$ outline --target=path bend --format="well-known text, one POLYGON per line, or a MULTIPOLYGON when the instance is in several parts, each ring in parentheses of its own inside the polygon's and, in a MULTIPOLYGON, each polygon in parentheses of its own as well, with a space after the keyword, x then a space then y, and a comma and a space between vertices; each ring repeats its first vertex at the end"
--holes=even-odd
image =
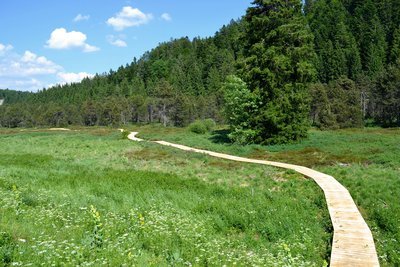
MULTIPOLYGON (((334 230, 332 247, 330 265, 332 267, 366 267, 379 266, 378 258, 372 234, 368 226, 359 211, 350 194, 346 188, 342 185, 332 176, 301 166, 270 161, 245 158, 211 151, 193 148, 187 146, 171 143, 164 141, 152 141, 161 145, 168 146, 187 151, 205 154, 215 157, 234 161, 261 164, 293 170, 305 176, 314 180, 323 191, 325 196, 330 216, 334 230)), ((133 132, 127 137, 131 140, 136 141, 144 141, 136 137, 137 132, 133 132)))

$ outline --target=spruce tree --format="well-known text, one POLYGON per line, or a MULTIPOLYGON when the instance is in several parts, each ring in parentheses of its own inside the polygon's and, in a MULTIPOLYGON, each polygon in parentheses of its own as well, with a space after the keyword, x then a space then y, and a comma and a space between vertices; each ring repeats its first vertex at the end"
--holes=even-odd
POLYGON ((316 71, 312 63, 315 56, 313 44, 313 38, 302 12, 301 0, 255 0, 252 7, 248 8, 245 18, 246 23, 244 60, 241 71, 243 77, 250 89, 260 101, 258 103, 257 113, 249 118, 248 128, 253 130, 255 134, 252 141, 258 143, 283 143, 301 139, 307 135, 309 107, 309 99, 308 84, 316 79, 316 71))
POLYGON ((348 12, 339 0, 321 0, 314 3, 312 7, 307 13, 311 28, 314 34, 316 50, 318 57, 318 71, 320 81, 325 83, 337 79, 343 75, 354 80, 361 70, 361 62, 356 41, 347 24, 348 12))
POLYGON ((384 29, 378 16, 378 12, 372 0, 366 0, 356 6, 354 12, 353 23, 352 23, 355 36, 358 43, 363 69, 369 76, 374 76, 384 69, 386 61, 386 50, 387 46, 384 29))

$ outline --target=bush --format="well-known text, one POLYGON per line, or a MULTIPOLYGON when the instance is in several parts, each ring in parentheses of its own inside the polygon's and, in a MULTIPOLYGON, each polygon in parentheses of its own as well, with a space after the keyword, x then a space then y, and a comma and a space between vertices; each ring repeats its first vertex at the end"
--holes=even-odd
POLYGON ((213 119, 209 118, 210 119, 205 119, 203 122, 204 126, 206 127, 207 131, 211 131, 215 128, 216 124, 216 123, 213 119))
POLYGON ((198 134, 205 134, 207 132, 207 128, 203 121, 197 120, 196 120, 188 126, 189 131, 198 134))

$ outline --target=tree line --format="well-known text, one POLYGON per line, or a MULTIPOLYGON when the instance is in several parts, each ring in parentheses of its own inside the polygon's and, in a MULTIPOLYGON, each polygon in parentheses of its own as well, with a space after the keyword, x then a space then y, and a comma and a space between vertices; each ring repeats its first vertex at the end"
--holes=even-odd
POLYGON ((165 125, 184 126, 197 119, 211 118, 220 123, 228 122, 233 127, 231 136, 235 141, 264 143, 284 142, 304 138, 310 125, 323 129, 354 127, 373 124, 389 127, 400 126, 400 2, 396 0, 306 0, 303 6, 300 0, 255 0, 242 18, 223 27, 212 37, 190 39, 186 37, 165 42, 126 65, 78 83, 61 85, 16 97, 5 97, 6 104, 0 107, 0 125, 7 127, 52 125, 63 126, 74 124, 87 125, 116 125, 128 123, 144 123, 159 122, 165 125))

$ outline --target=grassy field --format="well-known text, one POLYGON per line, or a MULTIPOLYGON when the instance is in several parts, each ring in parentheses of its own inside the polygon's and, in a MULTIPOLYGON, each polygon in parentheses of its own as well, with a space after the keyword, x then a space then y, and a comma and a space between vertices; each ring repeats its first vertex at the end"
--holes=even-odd
MULTIPOLYGON (((236 163, 212 158, 202 155, 183 152, 149 143, 137 143, 121 139, 121 135, 115 129, 99 128, 76 128, 77 131, 53 132, 42 130, 0 130, 0 266, 233 266, 324 266, 329 260, 332 231, 328 213, 322 192, 315 183, 294 173, 265 166, 236 163)), ((177 133, 182 143, 199 141, 198 146, 210 146, 218 150, 239 154, 261 153, 264 148, 258 147, 241 148, 224 144, 221 136, 215 139, 208 135, 196 136, 179 129, 160 130, 156 127, 146 127, 139 129, 148 134, 158 132, 160 138, 171 139, 177 133)), ((346 180, 352 173, 346 171, 340 179, 346 180)), ((370 190, 377 189, 371 185, 370 190)))
POLYGON ((139 137, 150 139, 160 139, 205 149, 254 158, 265 159, 307 166, 331 175, 338 179, 350 192, 372 231, 375 239, 379 258, 382 266, 400 266, 400 129, 383 129, 377 128, 355 129, 322 132, 315 130, 311 131, 308 139, 300 143, 288 145, 264 146, 253 145, 247 146, 238 146, 230 143, 226 136, 227 130, 221 129, 205 135, 197 135, 182 129, 173 128, 156 130, 152 127, 147 126, 133 129, 140 132, 139 137))

